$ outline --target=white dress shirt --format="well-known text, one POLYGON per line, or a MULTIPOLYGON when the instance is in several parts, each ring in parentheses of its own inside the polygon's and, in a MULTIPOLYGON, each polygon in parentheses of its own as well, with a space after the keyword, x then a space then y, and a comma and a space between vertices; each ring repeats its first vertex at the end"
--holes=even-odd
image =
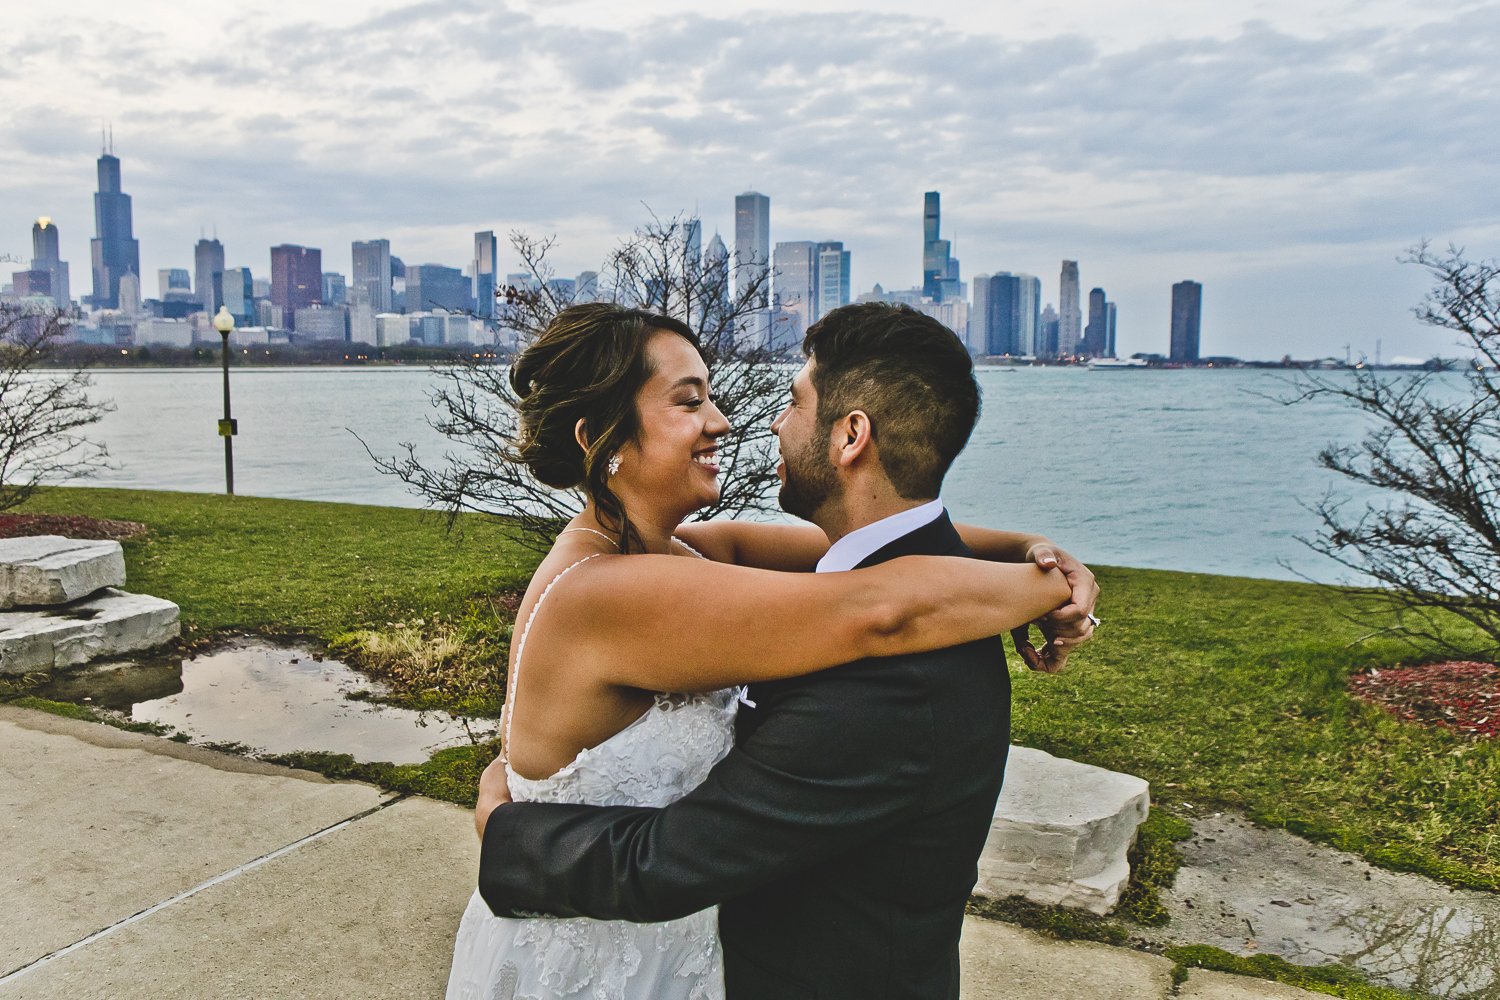
POLYGON ((916 507, 906 510, 861 527, 841 538, 832 545, 816 566, 816 573, 852 570, 868 557, 891 542, 935 520, 946 511, 941 499, 935 499, 916 507))

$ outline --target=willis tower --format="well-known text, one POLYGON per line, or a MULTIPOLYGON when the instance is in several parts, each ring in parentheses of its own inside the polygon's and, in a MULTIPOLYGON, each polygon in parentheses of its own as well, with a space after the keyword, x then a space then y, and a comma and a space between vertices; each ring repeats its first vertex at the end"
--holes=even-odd
POLYGON ((97 160, 98 192, 94 195, 96 236, 91 242, 93 285, 92 305, 96 309, 114 309, 119 307, 119 284, 122 276, 129 273, 139 276, 139 244, 133 236, 131 198, 121 190, 120 160, 106 149, 97 160))

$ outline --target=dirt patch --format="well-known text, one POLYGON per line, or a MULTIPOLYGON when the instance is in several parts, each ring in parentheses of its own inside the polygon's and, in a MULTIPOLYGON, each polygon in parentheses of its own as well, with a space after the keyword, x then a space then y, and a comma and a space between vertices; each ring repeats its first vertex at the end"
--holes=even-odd
POLYGON ((144 535, 148 530, 146 525, 138 522, 94 518, 81 515, 27 514, 0 514, 0 538, 46 535, 57 535, 77 539, 95 539, 126 540, 144 535))
POLYGON ((1500 664, 1472 661, 1450 661, 1409 667, 1396 667, 1376 669, 1349 677, 1349 689, 1358 696, 1380 705, 1405 720, 1442 726, 1472 736, 1495 738, 1500 735, 1500 664))

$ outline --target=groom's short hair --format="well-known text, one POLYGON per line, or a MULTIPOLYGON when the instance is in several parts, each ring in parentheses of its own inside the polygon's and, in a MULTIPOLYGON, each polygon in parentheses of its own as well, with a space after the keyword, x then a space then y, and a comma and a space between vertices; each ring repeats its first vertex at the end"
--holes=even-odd
POLYGON ((802 351, 813 360, 812 381, 818 396, 817 421, 824 432, 853 409, 863 410, 870 419, 882 466, 898 495, 908 500, 937 498, 945 473, 967 442, 980 412, 980 398, 970 353, 955 334, 938 321, 902 304, 863 303, 835 308, 807 330, 802 351))

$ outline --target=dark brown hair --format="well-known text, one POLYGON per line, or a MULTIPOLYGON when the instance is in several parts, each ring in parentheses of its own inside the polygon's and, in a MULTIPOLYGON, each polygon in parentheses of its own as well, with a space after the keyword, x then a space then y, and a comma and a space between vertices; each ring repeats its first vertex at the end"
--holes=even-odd
POLYGON ((955 334, 936 320, 904 305, 864 303, 835 308, 807 330, 802 351, 813 360, 812 381, 818 396, 817 421, 825 436, 835 422, 857 408, 869 415, 882 466, 899 496, 906 499, 936 499, 947 470, 967 442, 979 415, 980 399, 971 356, 955 334))
POLYGON ((620 533, 620 551, 628 551, 636 538, 623 505, 609 487, 608 458, 640 433, 636 397, 653 372, 645 348, 652 334, 661 330, 678 334, 698 348, 697 338, 686 324, 668 317, 605 302, 571 306, 561 311, 513 363, 509 380, 519 402, 520 433, 512 457, 525 465, 540 482, 557 489, 582 489, 596 507, 604 524, 620 533), (582 418, 589 447, 581 450, 575 436, 575 427, 582 418))

